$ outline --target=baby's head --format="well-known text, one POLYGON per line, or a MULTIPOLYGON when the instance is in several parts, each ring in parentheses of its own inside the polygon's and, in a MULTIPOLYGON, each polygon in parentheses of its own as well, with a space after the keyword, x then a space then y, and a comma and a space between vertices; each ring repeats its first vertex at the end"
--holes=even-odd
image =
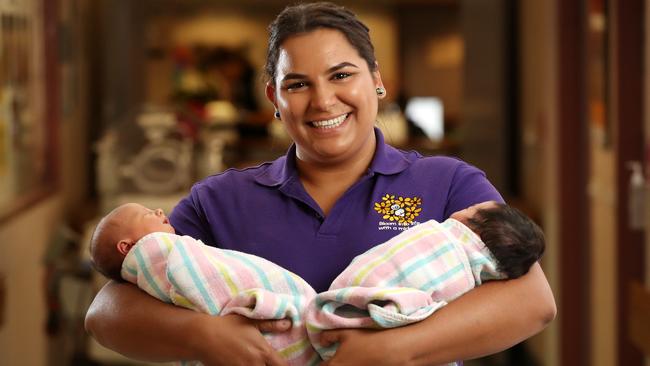
POLYGON ((121 280, 121 267, 125 256, 140 238, 152 232, 159 232, 176 233, 161 209, 151 210, 137 203, 127 203, 116 208, 100 220, 92 235, 90 245, 90 255, 93 266, 106 277, 117 280, 121 280))
POLYGON ((470 207, 452 214, 450 217, 463 223, 480 236, 481 239, 496 259, 498 263, 497 269, 511 279, 517 278, 527 273, 530 267, 543 256, 545 248, 545 240, 543 232, 536 223, 520 211, 510 206, 492 201, 488 201, 470 207))

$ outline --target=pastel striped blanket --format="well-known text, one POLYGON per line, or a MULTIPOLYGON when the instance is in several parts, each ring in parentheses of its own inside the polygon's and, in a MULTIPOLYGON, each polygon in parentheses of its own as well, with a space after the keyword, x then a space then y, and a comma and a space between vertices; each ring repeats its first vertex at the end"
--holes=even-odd
POLYGON ((334 280, 328 291, 318 294, 308 308, 305 316, 308 333, 312 343, 323 359, 328 359, 335 353, 337 345, 326 347, 320 346, 320 336, 323 330, 346 328, 390 328, 407 325, 424 319, 443 306, 486 280, 504 278, 496 269, 496 262, 478 236, 464 225, 452 218, 441 223, 431 220, 416 226, 356 257, 348 267, 334 280))
MULTIPOLYGON (((322 361, 309 342, 304 325, 303 314, 308 302, 314 298, 315 292, 305 281, 296 275, 262 258, 244 253, 210 247, 191 237, 164 233, 152 233, 142 238, 127 255, 122 265, 122 277, 160 300, 194 310, 214 315, 223 315, 235 313, 254 319, 291 319, 293 325, 290 331, 265 335, 268 342, 292 365, 315 365, 322 361)), ((198 362, 187 362, 186 364, 198 364, 198 362)))
POLYGON ((327 292, 318 294, 300 277, 264 259, 239 252, 215 248, 189 237, 163 233, 153 233, 142 238, 126 257, 122 270, 122 278, 133 283, 160 300, 215 315, 236 313, 255 319, 275 319, 290 318, 294 324, 290 332, 265 335, 270 344, 293 365, 312 365, 329 358, 335 353, 337 345, 326 347, 320 346, 320 336, 323 330, 346 328, 392 328, 423 320, 444 305, 485 280, 503 278, 496 270, 495 262, 478 237, 466 227, 452 218, 442 223, 429 221, 412 228, 357 257, 334 281, 327 292))

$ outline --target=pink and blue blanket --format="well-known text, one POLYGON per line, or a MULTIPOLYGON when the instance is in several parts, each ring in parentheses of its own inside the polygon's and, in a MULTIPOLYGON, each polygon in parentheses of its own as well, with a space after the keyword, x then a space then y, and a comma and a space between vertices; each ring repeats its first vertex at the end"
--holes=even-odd
POLYGON ((325 348, 320 343, 320 335, 325 330, 347 328, 393 328, 423 320, 445 304, 487 280, 504 278, 496 269, 496 263, 477 235, 456 220, 450 219, 442 223, 429 221, 412 228, 359 256, 334 280, 328 291, 318 294, 300 277, 265 259, 239 252, 212 247, 190 237, 163 233, 152 233, 142 238, 126 257, 122 269, 122 278, 137 285, 151 295, 166 302, 214 315, 239 314, 254 319, 292 319, 293 326, 289 332, 264 335, 270 344, 293 365, 316 365, 336 352, 336 344, 325 348))

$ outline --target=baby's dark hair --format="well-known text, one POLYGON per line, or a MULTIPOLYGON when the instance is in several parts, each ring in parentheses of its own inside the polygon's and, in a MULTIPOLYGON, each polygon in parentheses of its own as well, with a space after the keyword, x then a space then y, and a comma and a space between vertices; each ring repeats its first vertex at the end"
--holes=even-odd
POLYGON ((121 270, 123 258, 118 252, 115 245, 119 239, 115 234, 116 230, 118 224, 111 219, 111 213, 100 221, 95 228, 91 236, 89 248, 91 263, 94 269, 106 277, 118 281, 123 281, 121 274, 121 270))
POLYGON ((468 226, 479 235, 481 239, 497 260, 497 269, 511 279, 517 278, 527 273, 531 266, 542 257, 545 250, 545 240, 543 232, 535 222, 520 211, 510 206, 503 204, 497 204, 496 207, 477 210, 476 214, 467 220, 468 226))

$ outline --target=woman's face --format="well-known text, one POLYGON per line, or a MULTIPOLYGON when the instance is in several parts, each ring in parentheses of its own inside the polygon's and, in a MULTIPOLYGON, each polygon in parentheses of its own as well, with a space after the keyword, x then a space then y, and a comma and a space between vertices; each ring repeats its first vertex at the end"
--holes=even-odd
POLYGON ((267 95, 279 111, 288 133, 296 143, 298 159, 310 163, 331 164, 374 154, 375 140, 373 128, 377 113, 378 103, 376 88, 383 85, 378 71, 371 73, 366 62, 340 31, 323 28, 289 38, 281 46, 277 64, 276 79, 267 85, 267 95))

